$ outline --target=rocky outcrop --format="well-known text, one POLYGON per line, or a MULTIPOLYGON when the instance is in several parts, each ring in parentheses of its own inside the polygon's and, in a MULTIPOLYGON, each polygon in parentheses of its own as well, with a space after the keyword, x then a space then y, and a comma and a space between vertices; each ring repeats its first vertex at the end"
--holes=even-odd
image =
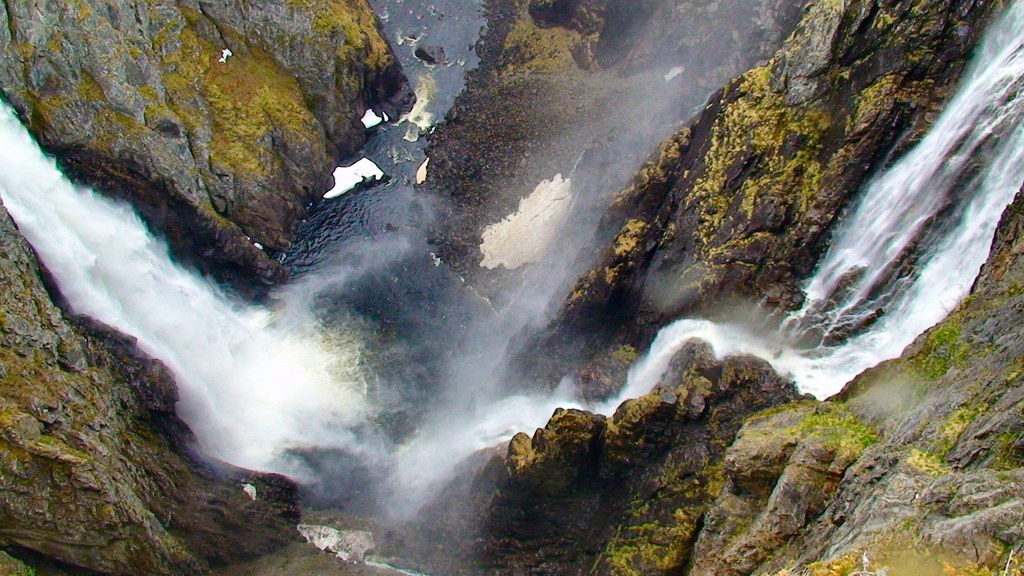
POLYGON ((775 375, 765 362, 741 357, 716 362, 707 347, 694 345, 684 349, 674 359, 660 386, 648 395, 624 403, 610 419, 577 410, 557 411, 547 426, 530 437, 522 433, 512 440, 504 463, 505 477, 497 482, 498 491, 487 512, 487 532, 490 537, 483 558, 486 573, 535 574, 561 574, 676 573, 690 563, 692 541, 700 531, 703 517, 724 481, 722 457, 746 416, 766 408, 794 401, 799 397, 791 383, 775 375))
POLYGON ((139 353, 134 342, 90 321, 67 317, 53 302, 43 283, 38 263, 5 211, 0 207, 0 339, 0 547, 17 556, 53 561, 71 568, 106 574, 199 574, 209 565, 260 554, 294 538, 294 524, 298 517, 295 485, 282 477, 245 471, 200 459, 195 439, 173 412, 177 396, 174 380, 163 365, 139 353), (257 495, 252 499, 243 488, 248 483, 257 495))
POLYGON ((171 0, 140 2, 7 2, 0 6, 0 90, 40 142, 75 178, 131 202, 153 228, 165 235, 177 255, 234 284, 248 286, 279 282, 285 273, 256 243, 272 254, 288 247, 292 226, 303 216, 305 207, 330 188, 330 172, 342 156, 353 153, 366 139, 359 119, 368 106, 382 107, 394 118, 410 97, 404 78, 365 0, 277 0, 266 2, 171 0))
POLYGON ((576 410, 560 411, 531 438, 521 434, 512 441, 485 518, 491 538, 481 561, 488 571, 513 574, 686 574, 696 576, 747 576, 755 574, 828 576, 864 569, 871 573, 972 575, 1020 574, 1021 564, 1008 554, 1024 542, 1024 370, 1024 339, 1017 328, 1024 319, 1024 191, 1004 214, 990 257, 971 295, 950 317, 920 337, 901 357, 861 375, 829 402, 801 399, 762 363, 735 357, 716 362, 701 345, 690 345, 674 359, 669 374, 652 394, 624 404, 611 420, 576 410))
POLYGON ((844 3, 822 1, 811 3, 793 35, 767 64, 744 73, 712 99, 691 125, 669 138, 613 202, 601 225, 613 240, 596 259, 599 263, 581 277, 544 346, 601 348, 611 338, 642 348, 664 322, 692 312, 712 313, 712 304, 737 299, 763 303, 771 310, 799 305, 798 283, 812 271, 836 217, 867 177, 920 136, 954 85, 995 4, 970 1, 897 2, 889 3, 862 0, 844 3), (612 331, 594 329, 617 325, 612 331))
POLYGON ((853 381, 835 401, 816 407, 795 405, 749 419, 725 458, 729 487, 718 496, 696 545, 693 575, 774 573, 805 566, 811 574, 826 574, 845 565, 860 566, 865 553, 875 569, 888 565, 894 573, 962 574, 1019 573, 1020 564, 1008 563, 1007 553, 1024 540, 1024 499, 1020 497, 1024 473, 1022 443, 1024 386, 1020 366, 1024 343, 1016 329, 1022 309, 1020 260, 1024 243, 1021 224, 1024 202, 1021 195, 1003 217, 993 251, 971 297, 946 320, 918 339, 900 359, 884 364, 853 381), (841 435, 817 439, 793 423, 824 410, 845 415, 841 435))
MULTIPOLYGON (((693 395, 703 377, 715 383, 743 359, 713 360, 693 348, 676 359, 668 385, 622 407, 611 420, 573 410, 559 411, 542 431, 513 439, 485 515, 490 538, 479 562, 490 572, 516 574, 836 575, 856 572, 951 575, 1021 573, 1007 557, 1024 542, 1024 507, 1020 495, 1024 461, 1021 317, 1024 200, 1019 197, 1003 217, 991 256, 971 296, 949 318, 919 338, 902 357, 863 374, 832 401, 796 400, 796 394, 767 394, 756 383, 779 382, 766 366, 745 382, 764 396, 757 406, 720 395, 693 395), (688 413, 685 407, 693 397, 708 401, 700 417, 688 413), (745 421, 718 426, 713 417, 727 414, 745 421)), ((607 212, 603 224, 612 241, 602 248, 601 263, 581 279, 564 310, 560 344, 579 341, 603 352, 581 373, 590 398, 601 398, 623 382, 626 364, 657 327, 676 316, 742 297, 782 310, 799 304, 795 284, 811 271, 837 215, 871 172, 887 164, 921 136, 955 84, 981 32, 999 3, 957 2, 813 2, 793 36, 769 63, 733 80, 688 127, 665 141, 607 212)), ((560 18, 558 10, 580 10, 599 3, 531 1, 532 14, 549 25, 581 29, 583 17, 560 18)))
MULTIPOLYGON (((649 150, 726 81, 776 51, 795 23, 803 3, 777 0, 710 2, 646 1, 642 2, 490 0, 487 4, 489 28, 480 47, 482 66, 470 76, 467 89, 431 139, 429 185, 451 200, 451 207, 432 232, 440 257, 482 294, 499 302, 508 295, 502 292, 531 268, 482 268, 481 240, 484 229, 512 214, 541 181, 559 174, 574 181, 575 202, 559 237, 587 243, 610 198, 623 187, 649 150), (611 57, 612 47, 629 47, 631 56, 611 57), (736 18, 717 17, 733 10, 736 18)), ((551 248, 564 275, 580 246, 569 240, 551 248)))

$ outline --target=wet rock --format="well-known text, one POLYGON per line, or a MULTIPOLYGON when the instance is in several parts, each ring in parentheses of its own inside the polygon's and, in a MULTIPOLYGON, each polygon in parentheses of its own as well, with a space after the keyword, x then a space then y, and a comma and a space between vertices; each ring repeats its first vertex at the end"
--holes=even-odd
POLYGON ((415 57, 429 65, 433 65, 440 64, 445 62, 445 52, 443 46, 427 45, 419 45, 414 52, 415 57))
MULTIPOLYGON (((483 60, 445 122, 431 138, 431 178, 427 184, 451 199, 453 206, 431 233, 440 248, 439 254, 477 291, 498 303, 507 298, 502 290, 525 276, 530 268, 482 270, 480 249, 483 230, 509 216, 542 180, 575 172, 573 187, 582 195, 564 227, 580 231, 581 244, 594 228, 608 202, 624 185, 652 148, 724 82, 778 48, 796 20, 801 3, 772 0, 721 3, 653 1, 622 3, 588 0, 576 2, 519 2, 496 0, 487 4, 491 19, 480 50, 483 60), (685 83, 668 84, 663 76, 670 65, 686 68, 685 83), (709 4, 738 13, 725 24, 709 4), (632 56, 618 57, 615 46, 625 46, 632 56), (705 49, 715 51, 720 57, 707 59, 705 49)), ((570 241, 553 251, 571 258, 581 247, 570 241)), ((602 243, 610 237, 602 229, 596 239, 602 243)))
POLYGON ((140 352, 133 341, 97 324, 72 317, 54 304, 43 283, 38 262, 6 213, 0 207, 0 280, 5 288, 0 295, 0 405, 0 548, 24 552, 26 560, 37 558, 84 570, 112 575, 151 574, 200 574, 210 565, 264 553, 290 540, 298 516, 296 486, 280 476, 250 472, 200 458, 194 436, 174 414, 176 387, 165 367, 140 352), (256 486, 262 498, 252 502, 238 486, 242 482, 256 486))
POLYGON ((799 283, 812 272, 836 217, 871 173, 922 135, 954 85, 991 13, 993 5, 964 1, 951 8, 941 1, 912 6, 907 2, 869 9, 870 2, 811 4, 793 34, 767 64, 746 72, 713 97, 688 127, 666 142, 609 207, 600 227, 613 233, 613 239, 593 255, 597 263, 581 275, 553 326, 537 348, 578 346, 579 335, 593 332, 589 327, 615 325, 620 329, 599 331, 590 341, 591 350, 629 345, 643 349, 659 327, 682 315, 718 312, 714 304, 729 300, 758 302, 772 312, 796 305, 799 283), (973 22, 969 36, 953 32, 958 22, 973 22), (626 238, 635 249, 626 255, 618 247, 626 238))
POLYGON ((641 398, 625 402, 610 419, 577 410, 557 411, 549 423, 530 438, 522 434, 511 441, 505 463, 505 475, 486 515, 490 538, 482 561, 487 573, 574 573, 585 569, 596 574, 618 573, 625 565, 640 573, 667 572, 680 569, 689 561, 688 542, 697 535, 705 511, 716 497, 723 478, 719 462, 745 417, 760 409, 797 399, 792 384, 778 377, 761 361, 739 357, 718 363, 703 346, 690 346, 677 355, 658 389, 641 398))
POLYGON ((223 280, 251 289, 281 281, 286 275, 272 257, 253 246, 253 239, 275 253, 288 247, 291 229, 308 205, 330 187, 330 174, 340 158, 355 151, 366 137, 358 118, 372 105, 396 118, 412 98, 396 60, 378 30, 376 18, 363 0, 296 2, 279 0, 257 3, 227 2, 76 3, 12 4, 0 8, 1 91, 39 141, 77 179, 132 203, 153 229, 163 234, 178 255, 223 280), (225 48, 233 54, 220 62, 225 48))

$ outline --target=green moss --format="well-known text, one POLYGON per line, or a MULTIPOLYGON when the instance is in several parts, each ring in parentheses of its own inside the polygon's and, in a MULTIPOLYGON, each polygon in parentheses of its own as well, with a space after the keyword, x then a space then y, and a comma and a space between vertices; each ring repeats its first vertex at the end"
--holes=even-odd
POLYGON ((916 369, 923 376, 932 380, 936 380, 942 377, 953 367, 961 367, 965 365, 969 349, 967 345, 961 341, 962 326, 958 317, 954 316, 950 318, 939 327, 930 333, 925 344, 920 353, 915 356, 913 360, 916 369))
POLYGON ((648 227, 646 222, 638 219, 630 219, 623 227, 617 236, 614 242, 614 252, 617 257, 624 257, 633 255, 640 246, 640 241, 648 227))
POLYGON ((703 171, 694 184, 694 198, 703 204, 698 234, 705 244, 709 244, 722 225, 733 199, 733 192, 740 195, 743 211, 749 219, 762 198, 769 196, 780 198, 803 211, 820 190, 824 170, 819 158, 824 134, 831 124, 831 117, 824 108, 816 106, 791 107, 786 105, 782 96, 771 88, 772 63, 746 72, 734 88, 738 92, 734 98, 727 95, 727 102, 715 124, 703 171), (741 162, 756 167, 749 177, 743 179, 738 190, 730 190, 729 171, 737 168, 741 162))
POLYGON ((361 3, 342 0, 322 0, 315 2, 289 0, 290 5, 307 9, 314 8, 311 24, 313 30, 324 35, 339 33, 343 36, 344 42, 338 49, 346 53, 343 58, 360 58, 376 69, 381 69, 390 63, 390 54, 386 44, 379 34, 367 34, 365 30, 375 30, 376 24, 373 14, 361 3))
POLYGON ((1024 454, 1016 448, 1024 439, 1024 432, 1016 431, 1018 432, 1006 432, 997 436, 993 452, 993 458, 992 467, 998 470, 1011 470, 1024 467, 1024 454))
POLYGON ((866 548, 851 551, 830 560, 812 563, 801 569, 782 570, 770 576, 869 576, 886 574, 890 576, 1024 576, 1024 563, 1016 554, 991 566, 979 564, 966 556, 962 556, 951 549, 931 546, 925 543, 918 537, 903 533, 897 533, 878 538, 866 548))
POLYGON ((615 350, 611 355, 612 360, 618 363, 627 364, 633 364, 639 357, 639 352, 633 346, 627 345, 623 345, 615 350))
POLYGON ((743 432, 743 438, 748 441, 784 444, 812 439, 821 442, 843 460, 851 460, 857 457, 870 446, 878 442, 878 434, 876 430, 861 421, 844 405, 840 403, 827 402, 819 404, 812 410, 814 402, 802 401, 773 408, 754 415, 748 420, 743 432), (780 415, 791 411, 804 411, 808 412, 795 424, 781 428, 765 425, 780 415))
POLYGON ((515 26, 505 38, 504 51, 513 60, 504 67, 507 72, 515 72, 525 69, 542 72, 552 72, 569 69, 575 66, 571 51, 573 44, 580 38, 577 33, 563 27, 541 28, 535 25, 532 18, 524 14, 518 18, 515 26))
POLYGON ((269 146, 263 141, 274 126, 300 137, 316 131, 315 119, 305 106, 303 96, 294 78, 281 68, 270 55, 254 49, 250 54, 233 56, 227 64, 209 70, 204 77, 205 94, 213 116, 214 130, 211 146, 211 161, 229 166, 236 174, 264 176, 269 173, 269 165, 273 160, 269 154, 269 146))
POLYGON ((706 465, 696 473, 688 472, 686 467, 666 465, 657 478, 658 489, 651 498, 632 502, 627 512, 627 522, 609 542, 598 561, 606 564, 613 575, 624 576, 660 572, 671 573, 682 568, 688 560, 689 544, 699 528, 700 521, 709 505, 721 491, 725 483, 724 467, 720 464, 706 465))
POLYGON ((986 404, 979 406, 974 406, 962 407, 954 412, 939 429, 939 436, 937 441, 936 452, 943 457, 953 448, 960 437, 970 424, 980 415, 987 411, 988 407, 986 404))
POLYGON ((932 452, 928 452, 917 449, 911 449, 908 454, 905 460, 906 464, 917 471, 933 477, 943 476, 949 473, 949 468, 940 455, 932 452))

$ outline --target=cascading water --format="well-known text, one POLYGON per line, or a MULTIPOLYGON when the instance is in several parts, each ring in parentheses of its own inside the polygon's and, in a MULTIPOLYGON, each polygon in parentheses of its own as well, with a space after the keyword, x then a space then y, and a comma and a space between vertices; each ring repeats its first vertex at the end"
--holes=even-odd
POLYGON ((92 316, 136 338, 142 350, 166 363, 176 375, 180 393, 179 414, 188 422, 210 454, 242 466, 302 475, 286 460, 288 448, 315 446, 355 448, 348 430, 364 418, 366 409, 358 369, 358 342, 346 335, 325 336, 314 332, 314 323, 294 306, 275 316, 266 309, 237 305, 211 284, 171 262, 165 245, 154 238, 131 209, 71 184, 37 146, 6 103, 0 109, 0 148, 3 152, 4 169, 0 171, 0 196, 11 215, 55 279, 75 312, 92 316))
MULTIPOLYGON (((580 246, 558 247, 568 260, 543 259, 531 270, 509 309, 491 322, 481 322, 444 382, 447 396, 473 392, 442 410, 397 455, 363 436, 375 409, 365 398, 357 337, 326 330, 299 300, 316 298, 319 292, 300 281, 281 297, 290 304, 279 313, 235 303, 213 286, 174 264, 132 211, 70 184, 40 151, 5 104, 0 115, 0 145, 6 165, 0 172, 0 196, 57 281, 72 307, 136 337, 144 350, 167 363, 177 376, 182 398, 179 410, 212 454, 242 466, 302 474, 287 457, 290 448, 336 448, 387 464, 394 476, 394 493, 410 511, 420 505, 466 455, 544 423, 555 408, 574 404, 575 390, 567 381, 555 392, 505 393, 495 375, 510 340, 520 328, 542 320, 580 246)), ((949 312, 966 293, 986 256, 999 216, 1024 181, 1023 99, 1019 96, 1024 76, 1024 0, 1016 1, 1003 21, 993 29, 957 97, 918 147, 866 188, 862 201, 850 214, 807 289, 807 306, 786 321, 784 332, 772 340, 740 326, 685 319, 663 328, 646 358, 634 367, 621 397, 597 409, 607 414, 625 399, 642 395, 656 385, 676 350, 692 338, 706 339, 719 355, 746 353, 766 358, 781 372, 792 374, 803 390, 822 396, 831 394, 863 369, 899 354, 910 341, 949 312)), ((407 217, 382 200, 363 211, 377 212, 384 231, 405 227, 407 217)), ((419 162, 384 145, 376 157, 400 156, 410 172, 419 162)), ((368 252, 379 258, 382 242, 376 237, 368 252)), ((571 198, 568 179, 549 182, 566 186, 564 198, 571 198)), ((410 184, 402 198, 417 197, 410 184)))
POLYGON ((842 224, 815 275, 806 286, 806 305, 784 321, 781 334, 773 340, 737 325, 717 325, 706 320, 682 319, 662 329, 646 357, 631 370, 627 387, 619 397, 602 408, 607 413, 624 400, 642 395, 657 384, 675 352, 691 339, 708 341, 717 355, 752 354, 768 360, 779 372, 791 375, 801 390, 823 398, 835 393, 862 371, 897 356, 920 334, 943 319, 966 296, 987 257, 999 218, 1024 183, 1024 0, 1017 0, 987 35, 959 91, 925 138, 900 160, 869 183, 860 201, 842 224))

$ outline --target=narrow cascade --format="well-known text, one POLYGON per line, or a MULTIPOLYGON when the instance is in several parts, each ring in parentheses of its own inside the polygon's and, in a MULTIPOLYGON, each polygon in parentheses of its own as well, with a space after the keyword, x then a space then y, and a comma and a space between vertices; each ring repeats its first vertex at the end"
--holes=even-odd
POLYGON ((919 335, 942 320, 965 298, 987 257, 1001 215, 1024 182, 1024 0, 1017 0, 989 31, 958 93, 925 138, 899 161, 868 184, 857 204, 843 221, 817 271, 805 287, 806 305, 783 322, 781 333, 772 339, 735 325, 718 325, 704 320, 682 319, 662 329, 647 356, 632 369, 627 387, 619 397, 602 408, 607 413, 624 400, 642 395, 658 384, 674 353, 690 340, 708 341, 717 355, 752 354, 766 359, 780 372, 792 376, 801 390, 823 398, 835 393, 862 371, 897 356, 919 335))
POLYGON ((76 313, 89 315, 134 337, 144 351, 167 364, 177 377, 180 394, 178 413, 186 420, 210 454, 238 465, 301 475, 285 458, 288 448, 314 445, 352 448, 350 430, 362 420, 366 411, 358 369, 358 343, 352 335, 322 336, 313 332, 315 324, 301 310, 287 309, 275 317, 266 309, 237 305, 210 283, 173 263, 164 244, 154 238, 131 209, 71 184, 58 169, 54 161, 43 154, 7 104, 0 109, 0 145, 4 161, 0 174, 0 198, 53 277, 76 313))

